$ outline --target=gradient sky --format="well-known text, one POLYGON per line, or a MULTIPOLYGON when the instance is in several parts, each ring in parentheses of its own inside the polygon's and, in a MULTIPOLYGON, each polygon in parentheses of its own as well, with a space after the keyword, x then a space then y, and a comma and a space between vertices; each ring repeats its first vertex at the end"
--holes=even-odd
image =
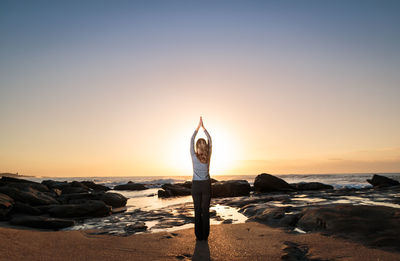
POLYGON ((30 175, 63 176, 192 175, 189 142, 201 114, 213 140, 210 174, 308 173, 400 172, 400 2, 396 1, 147 1, 0 1, 0 172, 17 172, 30 175))

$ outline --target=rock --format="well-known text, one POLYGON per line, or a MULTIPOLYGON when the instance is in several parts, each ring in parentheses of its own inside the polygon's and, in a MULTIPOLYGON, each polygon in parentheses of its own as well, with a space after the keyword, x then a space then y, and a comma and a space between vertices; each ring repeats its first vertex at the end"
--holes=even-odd
POLYGON ((13 212, 20 213, 22 213, 32 215, 41 215, 43 212, 37 207, 33 207, 28 204, 17 201, 14 205, 13 212))
POLYGON ((50 189, 57 189, 61 190, 66 187, 70 187, 71 185, 66 181, 59 181, 47 180, 43 180, 41 183, 45 185, 50 189))
POLYGON ((297 226, 306 231, 321 231, 327 234, 332 234, 341 236, 362 242, 370 246, 400 251, 400 242, 397 237, 400 233, 400 209, 382 206, 351 205, 349 204, 339 204, 335 205, 323 206, 306 208, 302 213, 302 217, 298 221, 297 226))
POLYGON ((76 222, 73 220, 55 218, 40 216, 27 216, 23 215, 25 216, 16 216, 11 219, 10 222, 13 225, 17 225, 31 227, 35 228, 54 229, 58 229, 73 226, 76 222))
POLYGON ((165 192, 163 192, 159 190, 158 192, 158 196, 161 197, 167 197, 180 196, 191 195, 191 189, 184 187, 180 185, 174 184, 163 184, 162 187, 163 188, 165 192))
POLYGON ((106 191, 110 190, 110 188, 106 186, 99 184, 97 184, 92 181, 82 181, 81 183, 88 187, 89 188, 94 190, 95 191, 106 191))
POLYGON ((170 195, 169 191, 168 191, 161 189, 162 190, 158 190, 158 197, 163 198, 170 197, 173 195, 170 195))
POLYGON ((108 193, 105 193, 99 198, 108 205, 114 207, 112 208, 117 208, 125 206, 127 202, 127 198, 122 195, 118 193, 106 192, 108 193))
POLYGON ((285 217, 287 211, 288 212, 289 211, 291 207, 272 208, 268 207, 267 207, 260 213, 253 216, 249 218, 249 221, 253 221, 252 220, 256 221, 273 226, 279 226, 280 224, 280 220, 285 217))
POLYGON ((224 219, 226 220, 222 221, 222 224, 232 224, 233 220, 231 219, 224 219))
POLYGON ((176 183, 176 185, 178 185, 191 189, 192 185, 192 181, 186 181, 183 183, 176 183))
POLYGON ((37 190, 32 187, 25 187, 24 190, 20 190, 14 187, 5 186, 1 186, 0 189, 0 193, 2 193, 7 195, 12 198, 16 201, 19 201, 24 203, 28 203, 33 206, 40 205, 59 204, 59 202, 54 198, 44 193, 37 190))
POLYGON ((82 193, 77 193, 63 194, 59 197, 58 198, 58 202, 59 200, 62 204, 66 204, 80 201, 95 200, 100 200, 100 199, 104 193, 105 192, 80 192, 82 193))
POLYGON ((0 220, 6 220, 9 218, 9 214, 11 210, 12 210, 15 203, 15 202, 12 198, 5 194, 0 193, 0 220))
POLYGON ((73 187, 80 187, 86 189, 84 190, 89 190, 89 188, 85 185, 82 183, 78 181, 73 181, 69 184, 73 187))
POLYGON ((254 187, 256 192, 264 192, 285 191, 292 191, 293 189, 287 182, 282 179, 279 178, 269 174, 263 173, 256 177, 254 183, 254 187))
POLYGON ((143 185, 139 183, 135 183, 131 181, 130 181, 126 184, 118 185, 114 187, 114 190, 144 190, 149 189, 143 185))
POLYGON ((143 231, 147 230, 147 227, 144 222, 140 221, 136 222, 134 224, 130 224, 125 227, 125 231, 129 232, 133 232, 134 233, 143 231))
POLYGON ((239 212, 248 217, 252 217, 260 214, 268 207, 264 205, 259 205, 249 204, 240 208, 238 211, 239 212))
POLYGON ((250 192, 250 184, 246 181, 248 180, 230 180, 226 181, 221 181, 213 183, 211 187, 212 197, 229 197, 244 196, 248 196, 250 192))
POLYGON ((64 187, 62 190, 62 194, 80 193, 84 193, 89 191, 89 190, 86 186, 86 188, 79 186, 67 186, 69 187, 64 187))
POLYGON ((209 179, 211 180, 211 183, 214 183, 219 181, 213 178, 209 179))
POLYGON ((3 176, 2 177, 0 180, 0 183, 23 183, 36 184, 40 184, 40 183, 28 180, 18 178, 3 176))
POLYGON ((107 205, 102 201, 98 200, 88 200, 82 204, 69 204, 54 206, 51 207, 47 210, 50 215, 56 217, 63 217, 67 218, 78 217, 82 218, 85 217, 102 217, 107 216, 111 214, 111 207, 107 205))
POLYGON ((290 184, 293 188, 300 191, 311 190, 320 190, 333 189, 333 186, 317 182, 302 182, 298 183, 294 183, 290 184))
POLYGON ((49 190, 50 189, 46 186, 40 183, 22 179, 9 177, 2 177, 0 180, 0 186, 14 187, 20 190, 27 190, 27 188, 31 187, 35 189, 36 190, 43 192, 48 192, 49 190))
POLYGON ((374 174, 372 179, 367 179, 368 184, 369 183, 375 187, 387 187, 400 185, 400 183, 399 182, 395 180, 384 176, 374 174))

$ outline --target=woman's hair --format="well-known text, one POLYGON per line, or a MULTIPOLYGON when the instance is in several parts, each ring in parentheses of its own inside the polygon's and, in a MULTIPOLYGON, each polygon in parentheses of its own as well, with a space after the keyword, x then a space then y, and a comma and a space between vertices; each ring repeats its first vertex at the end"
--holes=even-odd
POLYGON ((204 163, 208 163, 209 161, 209 146, 206 141, 205 139, 201 138, 197 140, 196 145, 196 155, 200 162, 204 163))

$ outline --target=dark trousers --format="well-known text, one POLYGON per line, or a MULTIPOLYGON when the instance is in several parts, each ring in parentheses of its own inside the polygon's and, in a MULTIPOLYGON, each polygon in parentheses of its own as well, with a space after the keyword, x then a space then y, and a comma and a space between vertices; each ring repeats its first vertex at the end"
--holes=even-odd
POLYGON ((200 240, 207 239, 209 235, 210 225, 210 216, 209 211, 211 195, 211 180, 210 179, 206 180, 192 180, 192 195, 194 204, 195 220, 195 232, 196 238, 200 240))

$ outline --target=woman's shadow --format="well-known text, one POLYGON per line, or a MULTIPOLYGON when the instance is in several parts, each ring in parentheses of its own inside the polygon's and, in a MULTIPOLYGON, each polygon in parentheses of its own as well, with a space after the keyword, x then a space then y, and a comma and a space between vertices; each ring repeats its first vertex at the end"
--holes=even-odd
POLYGON ((200 241, 196 240, 196 243, 194 253, 192 259, 192 260, 196 261, 197 260, 211 260, 210 256, 210 252, 208 242, 207 240, 202 240, 200 241))

